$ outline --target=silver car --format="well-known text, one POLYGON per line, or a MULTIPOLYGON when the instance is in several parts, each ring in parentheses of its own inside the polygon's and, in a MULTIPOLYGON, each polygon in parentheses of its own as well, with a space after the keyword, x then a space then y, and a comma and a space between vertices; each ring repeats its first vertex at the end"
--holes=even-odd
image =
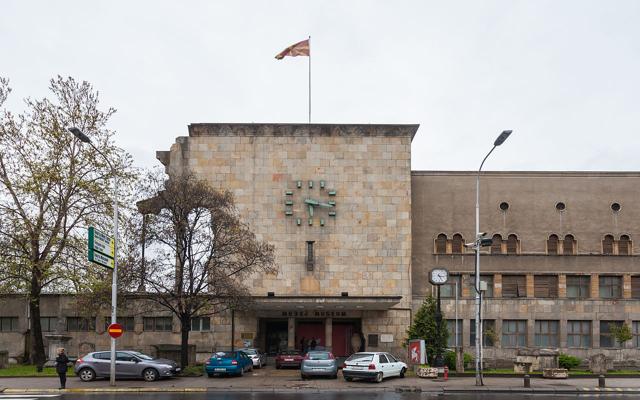
POLYGON ((266 365, 267 361, 266 360, 266 354, 262 353, 257 349, 253 348, 242 348, 244 349, 240 349, 240 351, 244 352, 251 360, 255 368, 261 368, 266 365))
MULTIPOLYGON (((146 381, 154 381, 160 378, 174 376, 181 370, 174 361, 166 359, 157 359, 136 351, 116 351, 116 378, 142 378, 146 381)), ((110 377, 110 351, 103 352, 92 352, 78 359, 75 364, 74 369, 75 374, 83 381, 88 382, 100 377, 110 377)))
POLYGON ((328 376, 334 379, 337 379, 337 361, 331 352, 325 351, 309 351, 305 356, 301 363, 301 378, 306 379, 312 376, 328 376))

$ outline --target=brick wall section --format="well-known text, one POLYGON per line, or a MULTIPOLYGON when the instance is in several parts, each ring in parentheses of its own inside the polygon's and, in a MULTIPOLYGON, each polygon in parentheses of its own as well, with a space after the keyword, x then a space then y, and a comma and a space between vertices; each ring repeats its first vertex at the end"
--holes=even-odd
POLYGON ((566 274, 560 274, 558 277, 558 297, 561 298, 566 298, 567 294, 566 279, 566 274))
POLYGON ((627 299, 631 299, 632 297, 631 279, 631 275, 629 274, 624 274, 623 277, 623 298, 627 299))
POLYGON ((494 277, 494 297, 498 298, 503 296, 502 295, 502 274, 495 274, 494 277))
POLYGON ((599 298, 599 275, 597 274, 592 274, 591 277, 590 281, 591 285, 591 298, 595 299, 599 298))
POLYGON ((532 274, 527 274, 526 277, 526 286, 527 298, 531 298, 535 297, 534 275, 532 274))

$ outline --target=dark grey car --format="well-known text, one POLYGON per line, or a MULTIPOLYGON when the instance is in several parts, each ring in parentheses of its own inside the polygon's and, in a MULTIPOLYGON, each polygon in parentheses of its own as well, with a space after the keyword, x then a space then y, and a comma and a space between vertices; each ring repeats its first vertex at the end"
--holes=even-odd
MULTIPOLYGON (((116 351, 116 378, 142 378, 147 381, 154 381, 163 377, 171 377, 177 374, 181 370, 174 361, 166 359, 157 359, 136 351, 116 351)), ((83 381, 88 382, 100 377, 110 377, 110 351, 92 352, 78 359, 75 364, 74 369, 75 374, 83 381)))

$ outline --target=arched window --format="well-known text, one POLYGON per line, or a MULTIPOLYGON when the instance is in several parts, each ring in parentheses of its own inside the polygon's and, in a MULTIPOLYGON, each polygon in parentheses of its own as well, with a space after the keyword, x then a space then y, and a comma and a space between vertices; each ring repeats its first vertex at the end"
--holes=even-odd
POLYGON ((621 255, 631 255, 631 244, 630 237, 627 235, 621 235, 618 244, 618 254, 621 255))
POLYGON ((447 236, 444 234, 439 234, 435 242, 435 252, 438 254, 445 254, 446 252, 446 248, 447 236))
POLYGON ((491 254, 502 254, 502 237, 500 234, 496 234, 492 236, 491 254))
POLYGON ((569 234, 565 236, 563 243, 563 254, 566 255, 574 255, 575 253, 575 240, 574 236, 569 234))
POLYGON ((606 235, 603 240, 602 243, 602 254, 607 255, 613 255, 614 253, 613 249, 614 241, 614 237, 611 235, 606 235))
POLYGON ((463 239, 462 235, 458 234, 454 234, 452 240, 452 253, 456 254, 460 254, 463 253, 463 239))
POLYGON ((507 239, 507 254, 518 254, 518 240, 517 235, 513 234, 510 234, 507 239))
POLYGON ((552 255, 557 255, 558 253, 558 245, 559 239, 557 235, 553 234, 551 235, 550 235, 547 241, 547 254, 552 255))

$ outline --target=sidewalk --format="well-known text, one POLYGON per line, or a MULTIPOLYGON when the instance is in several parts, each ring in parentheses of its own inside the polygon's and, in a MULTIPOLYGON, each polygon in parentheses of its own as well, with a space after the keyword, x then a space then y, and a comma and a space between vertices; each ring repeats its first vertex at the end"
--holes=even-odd
MULTIPOLYGON (((109 381, 103 379, 85 383, 74 376, 70 376, 67 382, 67 392, 98 392, 121 391, 144 392, 195 392, 218 391, 253 392, 270 392, 307 391, 311 392, 334 391, 376 391, 450 393, 473 392, 522 392, 545 393, 583 393, 606 392, 640 393, 640 379, 630 378, 611 378, 606 380, 607 388, 597 389, 597 379, 581 379, 551 380, 539 378, 531 378, 531 389, 523 388, 523 378, 485 377, 485 387, 475 387, 475 377, 450 378, 448 381, 425 379, 414 377, 385 379, 381 384, 360 381, 346 382, 339 373, 339 379, 323 379, 301 380, 298 370, 285 370, 263 369, 249 373, 242 377, 215 377, 175 378, 153 382, 147 382, 140 380, 118 380, 115 388, 109 386, 109 381)), ((4 393, 41 393, 58 392, 58 378, 41 377, 43 378, 0 378, 0 390, 4 393)))

